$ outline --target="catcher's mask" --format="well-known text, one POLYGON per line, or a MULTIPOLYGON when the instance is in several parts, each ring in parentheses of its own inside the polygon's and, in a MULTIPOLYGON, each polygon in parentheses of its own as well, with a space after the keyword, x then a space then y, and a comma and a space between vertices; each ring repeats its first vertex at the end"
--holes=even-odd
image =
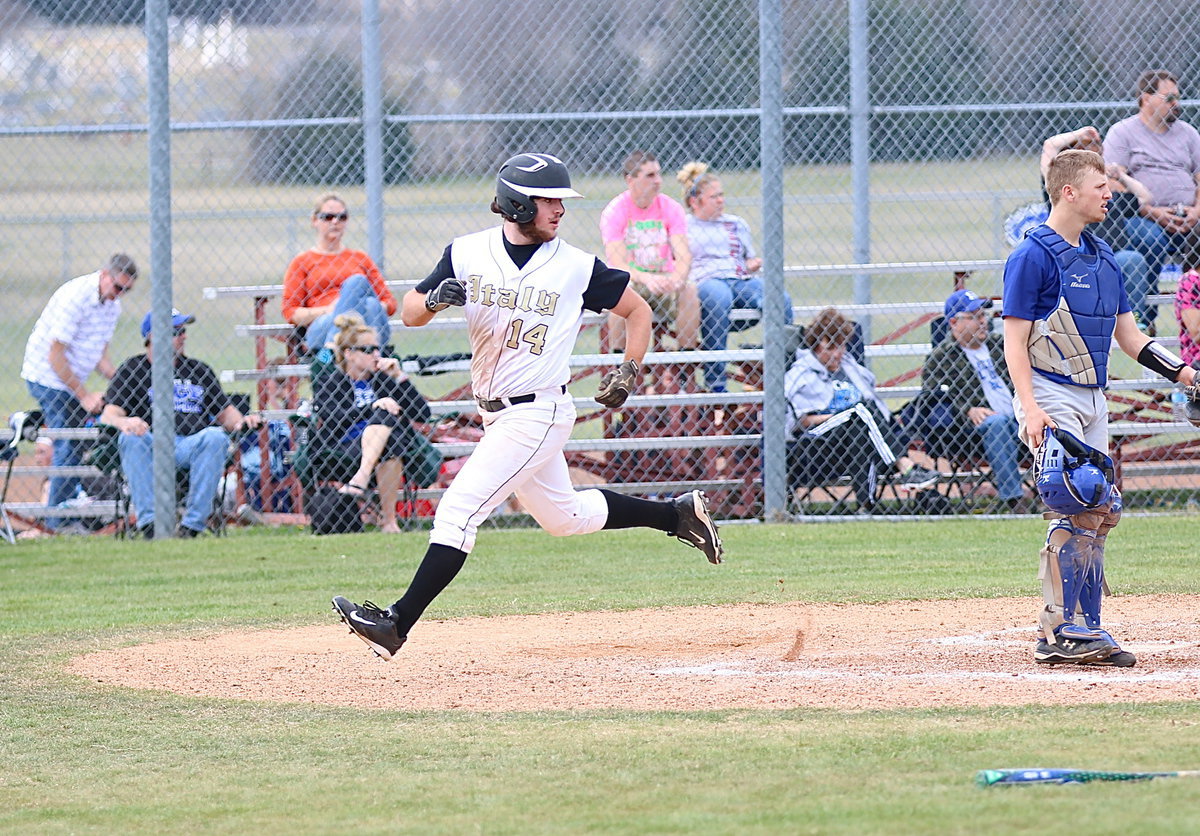
POLYGON ((1053 511, 1069 516, 1096 508, 1109 502, 1112 496, 1115 473, 1111 458, 1086 444, 1067 431, 1055 428, 1046 428, 1042 445, 1038 449, 1036 464, 1036 486, 1043 503, 1053 511))
POLYGON ((537 211, 535 197, 564 199, 583 196, 572 188, 568 170, 561 160, 549 154, 539 153, 525 153, 510 158, 503 164, 498 173, 496 189, 496 203, 503 217, 517 223, 528 223, 536 217, 537 211))

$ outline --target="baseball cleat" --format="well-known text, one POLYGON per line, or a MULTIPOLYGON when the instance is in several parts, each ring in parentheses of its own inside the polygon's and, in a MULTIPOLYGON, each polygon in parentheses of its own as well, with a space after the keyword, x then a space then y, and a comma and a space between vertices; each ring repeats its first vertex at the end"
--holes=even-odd
POLYGON ((1107 659, 1113 653, 1113 645, 1100 640, 1085 641, 1060 637, 1056 644, 1051 644, 1044 639, 1038 640, 1034 655, 1034 661, 1041 664, 1094 664, 1107 659))
POLYGON ((380 657, 386 660, 391 660, 404 644, 407 638, 398 636, 396 624, 389 611, 382 610, 369 601, 364 601, 362 605, 358 605, 341 596, 335 596, 332 600, 333 609, 350 631, 364 642, 380 657))
POLYGON ((707 508, 705 494, 699 490, 694 490, 673 500, 678 516, 676 531, 667 532, 681 541, 702 551, 710 563, 719 564, 723 562, 723 548, 716 524, 713 521, 707 508))
POLYGON ((1134 667, 1136 663, 1136 656, 1130 652, 1120 649, 1115 649, 1107 658, 1099 660, 1081 662, 1078 664, 1093 666, 1130 667, 1134 667))
POLYGON ((1115 639, 1105 630, 1096 628, 1102 639, 1110 644, 1112 648, 1111 654, 1105 659, 1089 662, 1081 662, 1080 664, 1117 667, 1133 667, 1136 663, 1136 658, 1134 654, 1121 648, 1115 639))

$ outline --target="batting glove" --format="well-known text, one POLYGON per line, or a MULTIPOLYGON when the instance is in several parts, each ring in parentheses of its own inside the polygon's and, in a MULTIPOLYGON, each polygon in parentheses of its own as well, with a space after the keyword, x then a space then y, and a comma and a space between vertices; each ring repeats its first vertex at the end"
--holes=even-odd
POLYGON ((627 360, 605 374, 601 381, 595 400, 603 406, 611 408, 621 407, 635 387, 640 368, 638 362, 631 360, 627 360))
POLYGON ((426 295, 425 305, 428 310, 435 313, 446 309, 451 306, 464 306, 467 299, 467 292, 465 282, 460 279, 451 277, 444 280, 435 288, 426 295))

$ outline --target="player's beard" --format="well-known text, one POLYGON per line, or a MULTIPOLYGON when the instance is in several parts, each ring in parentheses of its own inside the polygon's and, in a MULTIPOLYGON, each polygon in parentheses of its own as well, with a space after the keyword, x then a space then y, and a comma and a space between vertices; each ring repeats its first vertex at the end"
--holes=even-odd
POLYGON ((535 243, 542 244, 554 240, 556 236, 556 230, 547 232, 536 226, 536 220, 518 224, 520 232, 535 243))

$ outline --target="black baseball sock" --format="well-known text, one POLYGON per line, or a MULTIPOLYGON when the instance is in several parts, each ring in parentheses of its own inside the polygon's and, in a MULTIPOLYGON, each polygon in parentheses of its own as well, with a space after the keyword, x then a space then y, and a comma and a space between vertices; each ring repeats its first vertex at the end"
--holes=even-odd
POLYGON ((599 489, 607 501, 609 512, 603 529, 619 529, 635 527, 646 527, 668 532, 675 530, 678 523, 678 514, 672 502, 654 501, 628 496, 604 489, 599 489))
POLYGON ((404 638, 429 605, 455 577, 465 563, 468 553, 443 545, 431 543, 409 587, 402 597, 393 604, 391 610, 396 621, 398 634, 404 638))

